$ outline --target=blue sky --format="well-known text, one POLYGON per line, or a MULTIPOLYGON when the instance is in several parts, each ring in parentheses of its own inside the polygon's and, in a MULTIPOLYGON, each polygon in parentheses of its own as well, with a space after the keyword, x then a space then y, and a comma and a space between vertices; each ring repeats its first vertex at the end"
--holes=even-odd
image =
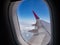
POLYGON ((17 14, 20 20, 26 20, 24 21, 28 20, 28 22, 32 20, 35 21, 34 14, 33 16, 32 10, 34 10, 38 16, 39 16, 41 20, 46 20, 44 21, 50 22, 50 16, 49 9, 45 2, 42 0, 23 0, 23 2, 19 4, 18 8, 17 9, 17 14))

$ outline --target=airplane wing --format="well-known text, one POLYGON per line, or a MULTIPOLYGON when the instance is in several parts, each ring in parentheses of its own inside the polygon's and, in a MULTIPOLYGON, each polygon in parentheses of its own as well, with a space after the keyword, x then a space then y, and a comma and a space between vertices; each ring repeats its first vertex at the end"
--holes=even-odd
MULTIPOLYGON (((33 45, 34 44, 34 45, 37 45, 37 44, 40 45, 41 44, 41 45, 46 45, 50 41, 51 37, 49 36, 49 34, 47 34, 45 35, 45 33, 44 32, 39 34, 39 35, 35 36, 33 35, 29 41, 29 43, 33 45)), ((50 23, 47 22, 42 20, 42 19, 41 22, 44 25, 42 26, 43 27, 40 31, 41 31, 43 28, 46 28, 46 32, 49 32, 51 34, 51 28, 50 28, 50 23), (43 26, 44 26, 44 27, 43 26)), ((34 29, 33 30, 30 30, 30 32, 36 32, 36 30, 34 29)), ((36 35, 36 34, 35 34, 36 35)))
POLYGON ((48 33, 49 31, 50 36, 51 34, 51 27, 50 23, 46 22, 47 21, 40 20, 42 24, 46 30, 48 33))
POLYGON ((41 45, 41 41, 42 42, 45 35, 43 32, 43 34, 39 33, 41 34, 35 34, 30 38, 29 43, 32 45, 41 45))
POLYGON ((37 34, 35 34, 33 35, 30 40, 29 39, 30 44, 35 45, 45 45, 49 42, 51 37, 50 38, 51 32, 51 28, 49 23, 45 21, 39 19, 39 18, 35 12, 33 10, 34 17, 35 15, 36 22, 37 23, 32 25, 38 27, 38 29, 35 28, 35 29, 29 31, 29 32, 36 33, 38 34, 39 31, 39 34, 40 35, 35 36, 33 36, 37 34), (44 32, 43 33, 43 34, 40 33, 44 32))

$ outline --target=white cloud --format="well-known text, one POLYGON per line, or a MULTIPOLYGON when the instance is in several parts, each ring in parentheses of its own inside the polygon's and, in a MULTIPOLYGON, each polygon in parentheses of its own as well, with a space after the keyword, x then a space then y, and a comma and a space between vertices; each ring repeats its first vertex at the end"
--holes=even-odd
POLYGON ((34 22, 36 21, 30 20, 20 20, 19 18, 20 28, 22 30, 31 30, 35 28, 36 27, 31 25, 36 23, 34 22))

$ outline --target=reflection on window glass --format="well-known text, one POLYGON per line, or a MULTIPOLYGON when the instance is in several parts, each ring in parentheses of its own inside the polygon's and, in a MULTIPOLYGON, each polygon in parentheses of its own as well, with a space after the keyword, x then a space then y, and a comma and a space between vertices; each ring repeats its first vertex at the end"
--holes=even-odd
POLYGON ((47 45, 50 41, 51 37, 51 33, 50 22, 50 15, 48 7, 43 0, 23 0, 19 5, 17 9, 17 13, 18 19, 20 26, 21 35, 22 37, 25 42, 31 45, 47 45))

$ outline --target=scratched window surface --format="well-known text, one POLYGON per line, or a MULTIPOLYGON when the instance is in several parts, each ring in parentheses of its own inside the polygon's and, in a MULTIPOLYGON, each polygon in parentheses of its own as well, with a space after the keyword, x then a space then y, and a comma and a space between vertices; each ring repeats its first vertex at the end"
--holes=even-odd
POLYGON ((24 41, 29 44, 32 45, 46 45, 50 42, 51 36, 51 29, 50 24, 51 26, 50 21, 50 14, 48 6, 45 1, 44 3, 44 1, 45 0, 23 0, 19 5, 17 9, 17 13, 18 19, 20 26, 21 35, 24 41))

